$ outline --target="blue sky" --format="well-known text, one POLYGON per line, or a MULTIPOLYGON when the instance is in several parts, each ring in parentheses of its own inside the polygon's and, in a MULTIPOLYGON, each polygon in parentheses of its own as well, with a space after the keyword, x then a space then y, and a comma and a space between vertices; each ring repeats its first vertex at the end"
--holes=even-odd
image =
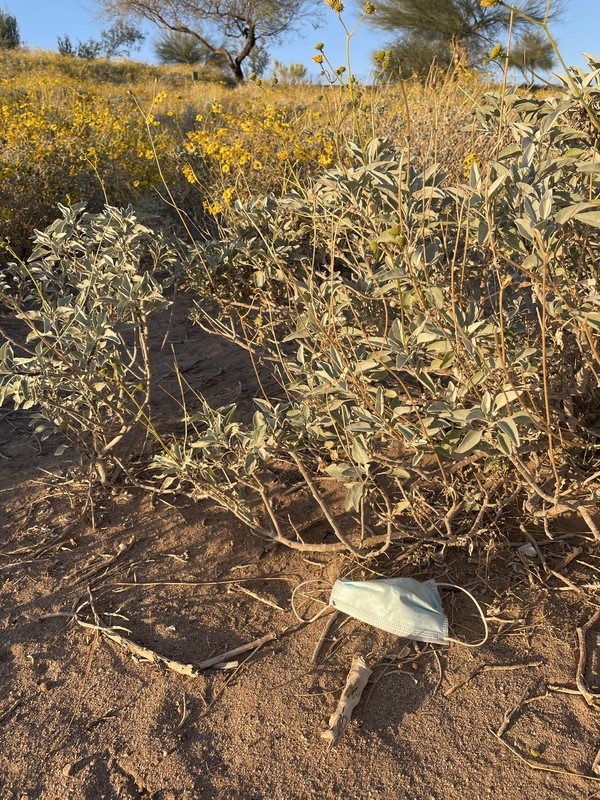
MULTIPOLYGON (((98 18, 98 6, 91 0, 4 0, 1 4, 17 17, 22 40, 31 48, 56 49, 58 36, 68 34, 73 42, 98 36, 100 29, 107 24, 98 18)), ((588 52, 600 57, 600 0, 570 0, 564 19, 554 29, 567 65, 583 65, 581 52, 588 52)), ((326 52, 335 66, 345 64, 345 37, 335 14, 323 3, 323 24, 316 30, 308 24, 304 24, 302 35, 292 33, 284 45, 271 50, 273 56, 286 63, 303 62, 316 76, 318 68, 311 62, 316 42, 326 42, 326 52)), ((354 38, 351 49, 352 69, 360 78, 367 78, 370 68, 370 53, 382 45, 381 33, 364 24, 354 38)), ((153 56, 150 40, 158 34, 155 26, 148 26, 148 41, 135 57, 152 62, 153 56)), ((356 18, 348 1, 349 10, 343 12, 348 24, 352 25, 356 18)))

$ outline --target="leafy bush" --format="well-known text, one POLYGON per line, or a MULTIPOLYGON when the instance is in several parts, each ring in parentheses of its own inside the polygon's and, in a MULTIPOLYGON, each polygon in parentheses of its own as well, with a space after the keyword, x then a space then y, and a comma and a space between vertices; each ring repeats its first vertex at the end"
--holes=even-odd
POLYGON ((370 529, 375 547, 407 532, 462 543, 501 516, 504 505, 522 493, 561 510, 582 510, 595 498, 578 483, 579 469, 600 438, 595 409, 599 399, 600 355, 596 342, 600 328, 598 167, 593 131, 599 124, 593 112, 600 63, 589 57, 590 72, 571 79, 562 98, 535 99, 491 93, 476 112, 481 133, 498 146, 481 170, 473 159, 467 185, 447 183, 440 167, 416 169, 408 151, 378 139, 349 147, 350 166, 329 170, 305 191, 236 205, 237 225, 203 250, 204 268, 224 290, 220 315, 209 317, 200 301, 197 314, 205 326, 272 361, 281 393, 258 401, 252 423, 237 421, 234 408, 214 410, 206 406, 186 420, 198 433, 157 458, 156 466, 167 479, 186 482, 228 508, 261 534, 303 550, 312 547, 298 534, 299 522, 278 513, 270 487, 273 473, 285 469, 301 476, 340 540, 316 549, 359 549, 370 529), (325 477, 345 488, 344 507, 328 507, 317 484, 325 477), (567 123, 581 112, 592 131, 567 123), (507 132, 514 142, 504 147, 507 132))
POLYGON ((28 262, 12 262, 0 282, 0 301, 10 309, 19 325, 12 331, 0 330, 0 405, 10 400, 15 408, 32 409, 36 433, 43 439, 59 431, 65 441, 56 452, 61 453, 72 444, 87 460, 103 483, 107 480, 112 460, 143 421, 145 426, 151 425, 149 405, 152 377, 149 353, 149 318, 169 305, 155 274, 157 269, 174 271, 177 254, 149 228, 142 224, 130 208, 123 211, 108 207, 99 214, 85 214, 83 203, 71 208, 61 207, 62 218, 35 236, 35 248, 28 262))
MULTIPOLYGON (((480 532, 492 537, 507 508, 516 502, 547 526, 549 514, 577 510, 599 540, 600 534, 586 509, 597 499, 581 474, 597 461, 599 439, 600 357, 596 336, 600 328, 598 167, 600 62, 588 56, 588 69, 567 72, 562 93, 526 97, 505 88, 487 91, 468 121, 462 86, 412 83, 369 91, 327 60, 321 44, 316 57, 333 84, 329 88, 297 87, 289 109, 273 88, 268 94, 258 83, 238 92, 184 100, 155 92, 140 118, 149 137, 141 147, 149 163, 158 157, 171 202, 179 168, 193 190, 180 210, 183 221, 203 205, 216 219, 221 235, 186 246, 157 239, 129 210, 87 214, 77 205, 38 238, 30 264, 14 263, 1 294, 30 339, 10 333, 2 347, 2 399, 39 409, 41 435, 59 428, 106 481, 111 460, 143 423, 161 444, 153 465, 163 489, 187 487, 227 508, 262 536, 300 550, 383 552, 394 538, 469 545, 480 532), (161 263, 171 268, 186 257, 188 289, 196 294, 195 320, 213 333, 242 345, 251 355, 258 376, 261 358, 281 388, 256 400, 253 416, 234 406, 213 409, 200 394, 200 405, 186 413, 183 439, 167 443, 153 426, 149 410, 148 315, 167 304, 154 270, 161 263), (278 489, 289 481, 303 488, 337 539, 317 542, 278 489), (272 193, 256 197, 258 185, 272 193), (385 126, 388 138, 373 136, 385 126)), ((98 123, 91 138, 122 142, 123 187, 140 161, 131 158, 131 130, 98 123)), ((460 75, 478 95, 481 85, 465 72, 460 75)), ((23 109, 35 118, 30 95, 23 109)), ((34 154, 35 137, 24 138, 34 154)))

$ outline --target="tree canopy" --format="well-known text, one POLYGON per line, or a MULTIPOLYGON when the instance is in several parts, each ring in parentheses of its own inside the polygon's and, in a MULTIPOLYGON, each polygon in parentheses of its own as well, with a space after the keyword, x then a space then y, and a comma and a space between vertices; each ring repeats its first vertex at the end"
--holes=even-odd
POLYGON ((537 73, 550 70, 556 66, 556 56, 550 43, 537 32, 529 31, 524 34, 511 49, 508 58, 509 65, 520 70, 526 80, 533 82, 537 73))
POLYGON ((417 34, 411 33, 391 43, 388 48, 376 51, 372 56, 379 78, 386 80, 408 79, 415 75, 422 80, 426 79, 433 68, 446 69, 450 67, 452 62, 452 54, 449 47, 445 42, 424 37, 417 34))
POLYGON ((92 60, 101 57, 108 59, 118 56, 129 57, 131 51, 139 49, 146 35, 133 25, 119 20, 109 28, 102 30, 100 40, 91 38, 86 41, 78 41, 77 45, 73 44, 68 34, 63 37, 58 36, 58 52, 62 55, 82 58, 92 60))
POLYGON ((206 62, 213 54, 196 37, 191 34, 168 30, 163 32, 160 37, 153 45, 154 53, 161 63, 168 64, 185 64, 192 65, 206 62))
MULTIPOLYGON (((398 39, 426 42, 438 53, 446 49, 456 61, 467 59, 472 64, 480 63, 484 55, 497 41, 498 37, 507 31, 511 23, 511 9, 504 5, 481 7, 481 0, 379 0, 376 13, 368 17, 368 22, 384 31, 395 34, 398 39)), ((544 21, 549 7, 547 0, 519 0, 513 5, 534 20, 544 21)), ((513 32, 521 33, 531 28, 531 23, 515 14, 512 23, 513 32)), ((566 0, 554 0, 549 17, 556 17, 563 11, 566 0)))
POLYGON ((300 21, 318 16, 319 0, 98 0, 107 15, 120 20, 148 20, 164 30, 187 34, 196 38, 201 45, 216 56, 222 56, 238 82, 244 81, 243 64, 257 46, 269 41, 276 41, 295 28, 300 21))
POLYGON ((13 49, 19 46, 21 41, 16 17, 7 11, 0 9, 0 49, 13 49))

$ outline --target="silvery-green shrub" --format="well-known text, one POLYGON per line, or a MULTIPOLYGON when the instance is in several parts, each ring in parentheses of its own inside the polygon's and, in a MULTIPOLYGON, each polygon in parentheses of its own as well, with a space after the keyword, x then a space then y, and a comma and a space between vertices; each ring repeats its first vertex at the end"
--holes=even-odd
POLYGON ((133 210, 108 207, 98 214, 86 213, 83 203, 72 207, 60 207, 61 217, 43 231, 36 232, 33 252, 27 262, 14 261, 4 271, 0 288, 0 299, 14 315, 16 325, 0 330, 0 404, 12 403, 16 409, 31 410, 36 433, 43 439, 59 431, 64 440, 57 452, 73 445, 89 462, 105 482, 112 456, 141 421, 148 423, 151 374, 149 355, 149 320, 168 305, 156 270, 173 270, 177 256, 150 228, 140 222, 133 210))
MULTIPOLYGON (((491 93, 475 112, 479 128, 499 144, 494 152, 473 161, 466 184, 449 185, 437 164, 421 168, 411 162, 409 150, 376 138, 363 147, 350 144, 351 166, 329 170, 302 193, 238 204, 238 224, 200 249, 204 267, 222 289, 221 313, 210 316, 200 301, 197 314, 205 326, 252 349, 274 367, 281 391, 261 400, 251 424, 237 422, 233 407, 216 411, 206 405, 188 421, 197 426, 197 438, 160 457, 157 466, 172 480, 190 481, 224 504, 229 496, 239 516, 268 527, 274 524, 263 504, 267 475, 292 453, 346 487, 346 510, 363 513, 368 502, 386 517, 407 507, 425 466, 455 492, 459 475, 453 466, 478 457, 485 469, 525 458, 530 451, 550 453, 554 473, 581 454, 600 433, 589 427, 586 412, 598 401, 600 302, 598 267, 600 260, 600 221, 598 132, 593 123, 600 64, 589 56, 589 72, 576 75, 560 96, 543 98, 491 93)), ((202 293, 203 279, 198 272, 196 287, 202 293)))

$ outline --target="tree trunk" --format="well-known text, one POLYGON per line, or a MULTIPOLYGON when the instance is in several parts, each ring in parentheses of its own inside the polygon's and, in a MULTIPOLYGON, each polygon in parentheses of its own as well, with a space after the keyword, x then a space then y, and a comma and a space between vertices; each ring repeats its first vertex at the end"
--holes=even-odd
POLYGON ((232 66, 232 70, 233 70, 236 82, 239 85, 243 83, 245 79, 242 68, 240 64, 236 62, 232 66))
POLYGON ((248 56, 257 43, 254 23, 249 23, 247 29, 244 30, 244 34, 246 38, 244 46, 236 58, 231 66, 233 70, 236 81, 238 85, 244 82, 244 76, 241 65, 242 63, 248 56))

